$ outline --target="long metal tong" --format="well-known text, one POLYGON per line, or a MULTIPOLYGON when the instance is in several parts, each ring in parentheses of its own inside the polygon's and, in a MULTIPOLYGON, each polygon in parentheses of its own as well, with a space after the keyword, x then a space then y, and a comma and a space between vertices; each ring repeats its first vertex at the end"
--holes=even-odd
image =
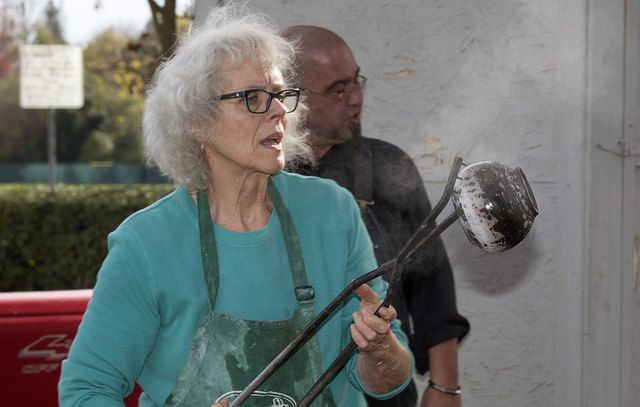
MULTIPOLYGON (((442 196, 431 212, 423 221, 395 258, 386 262, 374 270, 355 279, 336 296, 334 300, 317 315, 254 379, 230 404, 229 407, 238 407, 279 368, 317 331, 320 326, 344 301, 357 287, 391 271, 386 296, 379 307, 388 307, 391 303, 394 291, 399 283, 404 265, 419 248, 439 235, 458 219, 455 212, 451 214, 440 224, 436 224, 435 220, 447 204, 453 192, 453 188, 462 163, 462 157, 456 157, 443 192, 442 196)), ((357 346, 352 339, 330 366, 321 376, 298 403, 298 407, 308 407, 315 399, 333 379, 350 357, 357 346)), ((378 315, 379 308, 374 314, 378 315)))

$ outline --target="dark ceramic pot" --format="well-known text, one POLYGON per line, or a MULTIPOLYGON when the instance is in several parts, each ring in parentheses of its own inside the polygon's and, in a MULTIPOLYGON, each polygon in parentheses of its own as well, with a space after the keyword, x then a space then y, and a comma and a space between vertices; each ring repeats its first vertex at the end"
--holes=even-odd
POLYGON ((523 171, 519 167, 513 168, 497 162, 489 161, 483 161, 466 167, 459 175, 454 185, 453 202, 457 215, 468 238, 475 245, 488 252, 498 252, 507 250, 515 246, 523 240, 531 229, 534 219, 539 213, 535 198, 523 171))

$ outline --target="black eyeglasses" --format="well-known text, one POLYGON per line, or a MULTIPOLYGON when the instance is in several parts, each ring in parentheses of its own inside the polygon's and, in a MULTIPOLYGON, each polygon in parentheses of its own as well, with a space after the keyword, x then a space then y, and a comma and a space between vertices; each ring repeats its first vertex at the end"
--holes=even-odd
POLYGON ((283 104, 286 110, 286 113, 290 113, 296 110, 300 97, 301 89, 297 88, 288 88, 276 92, 272 92, 261 89, 250 89, 216 96, 212 99, 217 101, 238 98, 244 99, 248 111, 255 114, 262 114, 268 111, 274 98, 283 104))
POLYGON ((331 99, 337 101, 346 101, 353 92, 357 90, 363 91, 367 82, 367 78, 365 76, 358 74, 355 80, 349 84, 351 86, 345 85, 344 87, 331 91, 327 93, 320 93, 304 88, 300 90, 306 92, 331 99))

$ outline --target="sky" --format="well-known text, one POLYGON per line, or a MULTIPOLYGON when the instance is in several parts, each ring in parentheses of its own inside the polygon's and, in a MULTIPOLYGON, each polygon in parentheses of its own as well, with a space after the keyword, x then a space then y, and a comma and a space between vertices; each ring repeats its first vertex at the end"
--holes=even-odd
MULTIPOLYGON (((61 10, 61 19, 63 26, 65 38, 69 44, 78 45, 85 45, 97 34, 109 28, 132 35, 136 35, 140 33, 150 19, 150 10, 147 0, 53 0, 55 5, 61 10), (99 9, 94 6, 99 3, 99 9)), ((31 10, 30 15, 41 15, 47 0, 34 0, 26 2, 31 4, 31 10)), ((183 10, 192 4, 192 0, 177 0, 177 10, 183 10)), ((158 3, 163 4, 162 0, 158 3)))

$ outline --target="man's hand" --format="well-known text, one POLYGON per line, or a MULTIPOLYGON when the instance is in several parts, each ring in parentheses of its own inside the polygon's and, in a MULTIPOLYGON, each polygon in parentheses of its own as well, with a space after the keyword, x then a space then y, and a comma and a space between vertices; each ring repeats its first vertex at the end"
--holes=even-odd
POLYGON ((224 399, 219 403, 215 403, 210 406, 212 407, 228 407, 229 403, 228 399, 224 399))

